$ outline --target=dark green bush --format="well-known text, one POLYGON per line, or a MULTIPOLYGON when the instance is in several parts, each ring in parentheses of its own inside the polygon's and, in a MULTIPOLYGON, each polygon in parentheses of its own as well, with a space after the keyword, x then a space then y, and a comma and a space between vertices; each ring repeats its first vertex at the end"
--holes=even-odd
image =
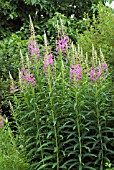
MULTIPOLYGON (((41 0, 43 1, 37 0, 16 0, 18 1, 12 0, 3 0, 1 1, 0 2, 0 18, 1 22, 0 27, 0 39, 7 38, 5 37, 10 37, 12 33, 14 33, 23 29, 23 33, 27 35, 28 31, 29 17, 28 18, 29 14, 30 14, 34 22, 34 25, 38 34, 43 35, 45 28, 46 30, 46 26, 45 24, 49 19, 53 17, 55 12, 58 12, 66 16, 66 17, 70 17, 73 13, 75 16, 75 18, 80 19, 84 18, 83 17, 83 13, 86 12, 91 13, 93 12, 92 3, 96 4, 100 1, 96 0, 87 0, 89 1, 84 0, 80 0, 80 4, 78 0, 67 0, 63 1, 59 0, 51 1, 53 0, 41 0)), ((106 1, 104 0, 100 0, 104 3, 106 1)))

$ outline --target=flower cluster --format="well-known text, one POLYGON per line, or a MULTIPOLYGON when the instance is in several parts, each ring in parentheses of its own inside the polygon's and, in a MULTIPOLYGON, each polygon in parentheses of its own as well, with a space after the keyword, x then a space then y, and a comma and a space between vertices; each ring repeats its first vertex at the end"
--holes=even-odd
POLYGON ((64 37, 57 41, 56 44, 56 54, 58 55, 60 49, 62 51, 62 55, 65 56, 66 56, 66 48, 69 48, 67 49, 71 48, 69 44, 69 37, 68 36, 64 36, 64 37))
POLYGON ((96 80, 100 80, 102 77, 103 72, 106 71, 106 74, 108 74, 108 66, 106 62, 105 62, 101 64, 101 69, 98 65, 94 70, 91 66, 90 70, 90 74, 89 72, 91 83, 92 83, 96 80))
POLYGON ((40 57, 40 51, 39 53, 38 43, 37 45, 36 40, 28 40, 28 49, 31 61, 34 57, 35 54, 37 56, 40 57))
MULTIPOLYGON (((30 74, 28 69, 26 69, 23 67, 22 67, 19 75, 21 84, 23 86, 29 86, 31 84, 33 87, 35 85, 35 81, 34 74, 30 74)), ((10 73, 11 84, 10 87, 10 92, 11 94, 17 91, 24 92, 24 91, 22 88, 20 91, 19 87, 15 87, 13 78, 12 77, 10 73)))
POLYGON ((2 128, 4 123, 4 117, 0 115, 0 128, 2 128))
POLYGON ((108 74, 108 66, 106 62, 104 62, 103 64, 102 62, 101 69, 106 71, 106 74, 108 74))
POLYGON ((70 80, 71 79, 75 78, 76 80, 77 83, 81 78, 82 80, 82 69, 78 63, 76 66, 71 64, 70 76, 70 80))
POLYGON ((95 80, 99 78, 100 80, 101 76, 101 71, 100 69, 97 73, 96 70, 97 69, 93 69, 91 66, 90 70, 90 74, 89 72, 91 82, 93 83, 95 80))
POLYGON ((43 67, 43 73, 45 74, 46 73, 46 69, 48 66, 49 64, 53 70, 54 61, 53 60, 52 54, 47 54, 49 55, 44 56, 43 67))
POLYGON ((26 69, 23 67, 22 66, 20 73, 20 77, 22 84, 24 81, 24 84, 25 82, 28 87, 29 83, 32 84, 33 87, 35 85, 35 81, 34 74, 30 74, 28 69, 26 69))

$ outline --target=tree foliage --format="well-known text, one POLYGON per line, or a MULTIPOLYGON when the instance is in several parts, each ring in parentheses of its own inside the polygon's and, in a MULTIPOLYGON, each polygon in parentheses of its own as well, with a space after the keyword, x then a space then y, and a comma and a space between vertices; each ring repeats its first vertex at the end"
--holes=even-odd
MULTIPOLYGON (((24 30, 25 33, 27 33, 26 27, 27 27, 29 20, 29 16, 28 18, 29 13, 32 17, 35 24, 36 22, 36 27, 38 31, 42 33, 44 31, 45 27, 45 22, 49 19, 54 16, 55 12, 58 12, 63 14, 68 17, 74 14, 75 17, 79 19, 82 18, 83 18, 83 13, 86 12, 91 12, 92 3, 96 4, 100 1, 96 0, 87 0, 89 1, 83 0, 79 1, 77 0, 66 0, 62 1, 60 0, 45 0, 39 1, 41 0, 18 0, 16 1, 12 0, 2 0, 4 1, 0 1, 0 18, 1 22, 0 29, 0 39, 2 39, 5 37, 9 36, 13 31, 13 33, 20 30, 24 30)), ((104 3, 104 0, 101 1, 104 3)))

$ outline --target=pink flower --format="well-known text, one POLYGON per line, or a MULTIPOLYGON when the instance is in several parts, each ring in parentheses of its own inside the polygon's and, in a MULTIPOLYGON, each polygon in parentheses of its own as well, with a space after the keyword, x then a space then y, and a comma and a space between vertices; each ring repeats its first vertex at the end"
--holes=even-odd
POLYGON ((69 37, 68 36, 64 36, 64 37, 57 41, 56 44, 56 54, 58 55, 60 49, 62 51, 62 55, 65 56, 66 56, 66 48, 69 48, 67 49, 71 48, 69 44, 69 37))
POLYGON ((27 84, 31 83, 33 87, 35 85, 35 81, 34 74, 30 74, 28 70, 29 69, 26 69, 22 67, 20 73, 20 78, 23 84, 29 85, 27 84))
POLYGON ((97 78, 99 78, 100 80, 102 72, 99 68, 99 70, 96 74, 97 78))
POLYGON ((44 64, 43 68, 43 72, 45 75, 46 71, 46 70, 49 64, 50 65, 52 70, 53 68, 54 62, 52 56, 52 54, 49 54, 44 57, 43 66, 44 64))
POLYGON ((96 76, 94 68, 93 70, 91 66, 90 71, 90 79, 93 83, 96 79, 96 76))
POLYGON ((25 90, 21 90, 22 94, 24 91, 25 90))
POLYGON ((101 68, 104 70, 108 70, 108 66, 106 62, 104 62, 103 64, 102 62, 101 68))
POLYGON ((70 79, 73 79, 74 76, 76 78, 76 82, 78 82, 81 78, 82 80, 82 69, 78 63, 76 66, 75 66, 71 64, 70 77, 70 79))
POLYGON ((39 57, 40 57, 40 52, 38 47, 38 43, 37 45, 36 40, 28 40, 28 49, 30 57, 30 59, 33 59, 34 55, 35 55, 39 57))
POLYGON ((101 69, 97 66, 94 70, 91 66, 90 70, 90 74, 89 72, 91 82, 93 83, 95 80, 100 80, 101 77, 102 79, 102 69, 101 69))
POLYGON ((0 115, 0 128, 3 128, 4 121, 4 117, 0 115))

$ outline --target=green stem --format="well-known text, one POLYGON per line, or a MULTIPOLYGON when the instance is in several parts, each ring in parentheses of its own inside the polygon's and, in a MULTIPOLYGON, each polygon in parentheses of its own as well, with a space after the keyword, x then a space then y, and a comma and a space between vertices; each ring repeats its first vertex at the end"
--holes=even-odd
POLYGON ((79 142, 79 151, 80 155, 79 160, 80 166, 82 166, 82 147, 81 134, 80 128, 79 117, 78 104, 78 92, 77 94, 78 89, 77 84, 75 84, 76 88, 75 94, 75 98, 76 102, 75 100, 76 106, 76 121, 78 134, 79 142))
POLYGON ((52 89, 51 80, 51 76, 49 75, 51 75, 50 71, 50 67, 48 67, 48 82, 50 94, 50 98, 51 112, 53 121, 54 131, 56 146, 56 150, 57 150, 56 154, 57 162, 57 170, 59 170, 59 158, 58 147, 58 143, 57 132, 56 128, 55 117, 53 109, 53 100, 51 96, 52 94, 52 89))
POLYGON ((63 91, 62 89, 63 93, 63 96, 65 96, 65 86, 64 88, 65 84, 64 71, 64 63, 62 53, 62 51, 59 52, 60 58, 61 65, 60 63, 61 68, 60 68, 62 76, 62 83, 63 91))
POLYGON ((98 95, 97 84, 96 85, 96 106, 97 104, 96 108, 97 118, 98 128, 100 140, 101 147, 102 153, 101 165, 103 168, 103 155, 104 157, 103 151, 103 147, 102 134, 102 129, 100 128, 102 128, 100 124, 100 116, 98 102, 99 104, 99 99, 98 95))
MULTIPOLYGON (((39 124, 36 112, 35 113, 35 117, 36 125, 37 129, 36 140, 38 139, 40 144, 40 148, 42 146, 41 141, 40 135, 39 124)), ((41 157, 43 161, 44 158, 43 153, 43 149, 41 149, 41 157)), ((32 88, 32 93, 34 99, 35 97, 35 93, 34 88, 32 88)), ((38 105, 34 105, 34 109, 32 110, 36 110, 37 106, 38 105)), ((44 161, 41 162, 43 162, 43 166, 44 165, 44 161)))

